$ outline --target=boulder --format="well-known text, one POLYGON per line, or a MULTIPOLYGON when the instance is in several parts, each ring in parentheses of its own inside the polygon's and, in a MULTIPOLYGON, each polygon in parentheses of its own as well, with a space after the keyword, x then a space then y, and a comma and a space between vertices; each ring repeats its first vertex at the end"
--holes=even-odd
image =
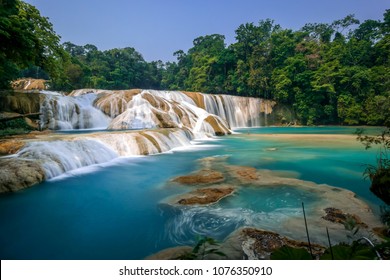
POLYGON ((182 184, 188 185, 205 184, 212 184, 221 182, 225 179, 222 173, 218 171, 210 169, 203 169, 195 173, 188 175, 180 176, 173 179, 173 181, 182 184))
MULTIPOLYGON (((242 248, 245 255, 247 259, 252 259, 259 260, 270 259, 271 253, 277 249, 279 249, 283 246, 287 246, 295 248, 303 248, 309 252, 309 244, 306 242, 299 241, 287 238, 277 233, 269 231, 253 228, 245 228, 240 230, 239 234, 242 241, 242 248)), ((317 259, 325 251, 325 247, 317 244, 311 244, 311 249, 314 255, 317 259)))
POLYGON ((25 143, 19 140, 15 139, 4 139, 0 140, 0 155, 8 155, 17 153, 20 149, 24 147, 25 143))
POLYGON ((13 158, 9 159, 1 159, 0 162, 0 193, 13 192, 30 187, 41 182, 45 179, 45 175, 44 170, 41 165, 34 161, 13 158))
POLYGON ((383 169, 378 169, 378 170, 372 177, 372 179, 370 189, 374 194, 388 205, 390 205, 390 168, 381 168, 383 169))
POLYGON ((192 99, 199 108, 206 109, 205 105, 204 98, 203 94, 202 94, 198 92, 188 92, 184 91, 181 93, 183 93, 192 99))
POLYGON ((23 78, 12 82, 11 85, 13 89, 18 90, 43 90, 48 89, 47 83, 48 81, 43 79, 23 78))
POLYGON ((113 118, 117 117, 125 111, 128 107, 128 103, 132 100, 134 96, 138 95, 142 91, 139 89, 130 89, 132 90, 110 91, 102 91, 98 93, 98 97, 95 100, 93 105, 102 111, 107 115, 113 118))
POLYGON ((158 252, 145 258, 147 260, 172 260, 180 258, 185 255, 189 254, 192 250, 192 248, 188 246, 177 246, 179 247, 168 248, 158 252))
POLYGON ((243 183, 247 183, 252 182, 258 180, 259 176, 256 168, 245 166, 227 166, 228 171, 229 170, 231 175, 243 183))
POLYGON ((205 188, 201 188, 180 196, 176 200, 176 204, 187 205, 206 205, 215 203, 224 198, 232 194, 236 190, 230 186, 218 186, 220 187, 205 188))
POLYGON ((358 216, 353 214, 345 213, 342 210, 331 207, 327 207, 329 208, 324 209, 326 215, 322 217, 324 219, 331 222, 336 223, 343 224, 347 223, 348 220, 353 220, 356 224, 365 228, 369 228, 368 227, 358 216))
POLYGON ((215 116, 213 115, 209 115, 204 121, 210 125, 213 129, 215 133, 216 136, 223 136, 227 134, 231 134, 231 133, 230 129, 215 116))
POLYGON ((6 112, 22 114, 22 115, 36 113, 40 113, 40 103, 41 97, 39 93, 33 92, 18 92, 6 91, 0 93, 0 112, 6 112))

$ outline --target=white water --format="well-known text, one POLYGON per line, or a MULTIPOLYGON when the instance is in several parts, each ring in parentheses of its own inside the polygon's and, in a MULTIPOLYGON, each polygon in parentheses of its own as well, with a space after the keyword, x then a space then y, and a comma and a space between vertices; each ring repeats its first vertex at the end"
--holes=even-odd
POLYGON ((31 142, 18 153, 18 157, 26 159, 30 159, 40 163, 43 167, 47 178, 49 179, 60 175, 68 171, 91 165, 110 161, 118 156, 112 149, 110 149, 105 145, 100 142, 93 139, 82 139, 84 140, 60 141, 45 141, 31 142))
POLYGON ((69 171, 84 167, 108 162, 120 156, 131 156, 150 155, 169 151, 179 147, 191 146, 192 135, 190 132, 182 130, 173 130, 162 133, 158 131, 154 131, 119 133, 108 133, 92 134, 87 137, 78 137, 67 140, 43 141, 29 142, 16 156, 20 158, 33 160, 41 164, 45 171, 46 178, 51 179, 69 171))
POLYGON ((229 123, 232 128, 245 127, 253 127, 260 126, 261 122, 261 104, 262 100, 257 98, 240 97, 236 96, 222 95, 204 95, 205 104, 207 112, 217 115, 224 119, 229 123))
POLYGON ((44 97, 44 101, 42 102, 40 111, 41 115, 40 119, 41 127, 47 127, 54 130, 85 129, 106 129, 111 119, 98 109, 92 106, 93 102, 96 98, 96 94, 92 93, 83 95, 78 97, 64 96, 57 93, 55 94, 49 94, 46 90, 44 97))
POLYGON ((41 127, 56 130, 98 129, 110 129, 115 130, 165 128, 164 130, 154 130, 139 132, 129 132, 97 133, 85 135, 75 135, 64 140, 31 142, 18 153, 18 157, 35 160, 41 163, 46 173, 47 178, 52 178, 75 169, 97 164, 105 163, 121 156, 133 156, 148 155, 166 152, 182 147, 190 147, 192 140, 207 138, 213 136, 218 132, 230 133, 229 127, 259 126, 261 115, 261 99, 239 97, 223 95, 209 95, 197 93, 190 95, 177 91, 157 91, 153 90, 133 91, 112 91, 85 89, 72 92, 68 97, 60 93, 46 91, 42 92, 41 117, 41 127), (199 106, 190 96, 203 101, 199 106))
POLYGON ((57 93, 44 92, 45 98, 41 105, 41 126, 56 130, 73 129, 141 129, 159 127, 186 127, 190 129, 196 129, 192 132, 214 133, 207 124, 202 125, 202 121, 207 117, 206 113, 219 117, 217 121, 227 127, 249 127, 260 126, 262 116, 268 114, 269 109, 261 99, 223 95, 213 95, 196 93, 195 95, 204 100, 204 108, 199 108, 193 99, 182 92, 176 91, 167 91, 145 90, 139 93, 129 94, 129 91, 109 91, 86 89, 72 92, 70 96, 64 96, 57 93))

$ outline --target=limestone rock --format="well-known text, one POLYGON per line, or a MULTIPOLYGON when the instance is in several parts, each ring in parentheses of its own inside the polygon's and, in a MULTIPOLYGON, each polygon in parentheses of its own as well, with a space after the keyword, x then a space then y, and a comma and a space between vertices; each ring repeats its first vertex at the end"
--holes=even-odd
POLYGON ((215 203, 224 198, 232 194, 236 190, 230 186, 218 186, 220 187, 204 188, 198 189, 186 194, 180 196, 176 199, 178 204, 185 205, 205 205, 215 203))
POLYGON ((0 155, 8 155, 17 153, 20 149, 24 147, 24 142, 14 139, 3 139, 1 140, 0 141, 0 155))
POLYGON ((7 91, 0 93, 0 112, 8 112, 22 114, 28 114, 40 112, 40 103, 41 97, 39 93, 33 92, 15 92, 7 91))
POLYGON ((147 260, 171 260, 179 258, 179 257, 189 253, 192 251, 192 248, 188 246, 177 246, 179 247, 168 248, 158 252, 145 258, 147 260))
POLYGON ((214 131, 215 131, 215 135, 219 136, 223 136, 227 134, 231 134, 231 133, 228 127, 226 127, 223 123, 219 121, 219 119, 212 115, 209 115, 204 121, 209 124, 210 124, 214 131))
POLYGON ((201 93, 197 92, 189 92, 183 91, 183 93, 189 97, 194 101, 197 106, 203 109, 206 109, 203 95, 201 93))
POLYGON ((203 169, 199 171, 190 175, 186 175, 177 177, 178 178, 173 179, 173 181, 178 183, 187 185, 204 184, 210 184, 222 182, 225 179, 222 173, 218 171, 210 169, 203 169))
POLYGON ((324 210, 326 214, 326 215, 322 217, 324 219, 331 222, 336 223, 344 224, 346 223, 348 219, 350 219, 354 220, 356 224, 365 228, 369 227, 358 217, 359 216, 353 214, 345 213, 342 210, 330 207, 325 209, 324 210))
POLYGON ((132 90, 112 91, 103 91, 99 92, 98 96, 95 100, 93 105, 102 111, 107 115, 113 118, 117 117, 124 112, 127 108, 128 103, 132 100, 134 96, 138 95, 142 91, 139 89, 130 89, 132 90))
POLYGON ((16 159, 1 159, 0 162, 0 193, 10 192, 14 192, 31 186, 37 184, 41 182, 45 179, 45 175, 44 170, 41 165, 36 162, 28 160, 16 159))
POLYGON ((237 179, 244 183, 246 183, 258 180, 259 176, 256 168, 244 166, 227 166, 227 167, 231 173, 230 174, 237 179))
POLYGON ((48 89, 47 82, 47 80, 41 79, 26 78, 22 78, 12 82, 11 85, 13 89, 18 90, 43 90, 48 89))
MULTIPOLYGON (((248 259, 256 259, 261 260, 266 259, 270 259, 270 256, 273 251, 282 247, 286 245, 295 248, 301 248, 306 249, 309 253, 309 244, 305 242, 293 240, 274 232, 268 231, 252 228, 245 228, 240 231, 240 235, 242 240, 242 244, 243 250, 245 254, 248 259)), ((324 251, 326 247, 316 244, 311 244, 311 246, 314 256, 320 256, 324 251)))

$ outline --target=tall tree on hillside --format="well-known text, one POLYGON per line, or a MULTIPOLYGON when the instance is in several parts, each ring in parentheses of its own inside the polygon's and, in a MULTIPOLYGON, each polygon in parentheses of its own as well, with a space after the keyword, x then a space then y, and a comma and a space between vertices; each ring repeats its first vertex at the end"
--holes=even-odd
POLYGON ((66 55, 59 43, 60 38, 54 31, 52 25, 46 17, 42 17, 37 9, 31 5, 19 0, 4 0, 0 2, 1 7, 0 12, 0 39, 1 43, 0 48, 0 80, 0 87, 5 88, 9 87, 9 81, 17 77, 19 70, 33 66, 38 66, 45 70, 53 80, 59 79, 62 72, 62 64, 63 60, 66 55))

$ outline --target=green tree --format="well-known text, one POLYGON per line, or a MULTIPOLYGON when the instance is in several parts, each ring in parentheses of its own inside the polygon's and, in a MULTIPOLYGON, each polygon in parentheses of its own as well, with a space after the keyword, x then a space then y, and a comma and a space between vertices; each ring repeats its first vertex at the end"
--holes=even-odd
POLYGON ((5 0, 0 2, 1 7, 0 12, 0 39, 1 43, 0 48, 0 87, 5 88, 9 87, 9 82, 17 77, 20 70, 34 66, 39 67, 49 74, 50 78, 54 80, 60 79, 63 72, 63 60, 66 55, 59 43, 60 38, 54 31, 52 25, 46 17, 41 16, 39 11, 33 6, 22 1, 16 0, 5 0))

